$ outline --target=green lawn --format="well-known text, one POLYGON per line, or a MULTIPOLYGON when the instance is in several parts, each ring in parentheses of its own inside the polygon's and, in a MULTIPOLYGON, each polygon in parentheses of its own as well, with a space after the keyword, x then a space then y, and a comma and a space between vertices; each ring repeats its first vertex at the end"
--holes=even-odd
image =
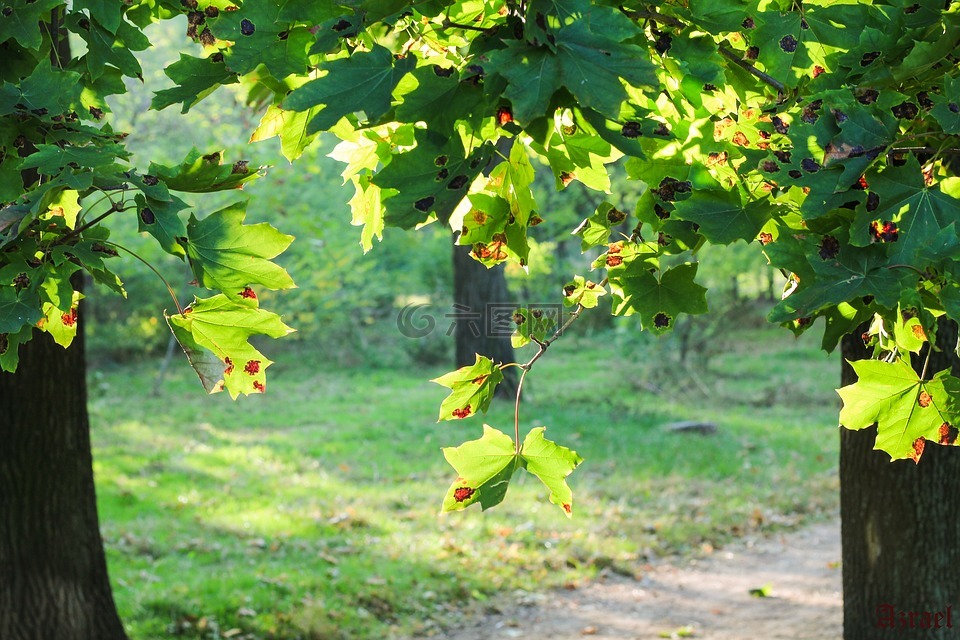
POLYGON ((445 367, 330 370, 323 354, 305 347, 276 354, 267 395, 231 402, 227 396, 206 397, 185 362, 176 362, 159 397, 149 396, 158 362, 100 368, 91 375, 91 405, 101 520, 120 612, 134 640, 171 637, 230 638, 373 639, 430 635, 501 590, 534 589, 585 580, 602 568, 633 574, 653 557, 701 552, 743 533, 797 524, 835 510, 839 358, 818 353, 813 338, 796 341, 779 329, 739 333, 694 380, 659 359, 665 352, 644 341, 611 332, 594 338, 565 337, 539 363, 527 381, 529 396, 520 414, 523 429, 546 424, 549 438, 576 449, 586 460, 570 479, 576 499, 572 520, 546 500, 546 490, 530 475, 517 476, 502 506, 441 516, 438 507, 452 475, 438 448, 479 437, 483 420, 512 433, 512 406, 499 402, 484 419, 434 423, 445 390, 427 380, 445 372, 445 367), (707 419, 720 426, 716 436, 667 434, 662 424, 682 419, 707 419))

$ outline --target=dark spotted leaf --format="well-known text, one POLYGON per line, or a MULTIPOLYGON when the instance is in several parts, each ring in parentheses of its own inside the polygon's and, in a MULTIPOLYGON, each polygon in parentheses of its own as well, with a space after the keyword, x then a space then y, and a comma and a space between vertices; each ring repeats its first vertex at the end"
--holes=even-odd
POLYGON ((960 397, 960 379, 955 378, 946 371, 939 373, 931 380, 922 380, 907 362, 899 359, 891 363, 871 360, 851 362, 859 381, 838 390, 843 402, 840 418, 841 425, 849 429, 858 430, 877 424, 878 432, 875 448, 889 454, 892 460, 911 459, 918 461, 923 449, 923 440, 939 442, 941 426, 955 424, 957 417, 956 399, 960 397))
POLYGON ((248 167, 245 161, 239 161, 232 164, 223 164, 223 151, 203 155, 194 147, 178 166, 165 166, 151 162, 148 174, 158 177, 165 182, 169 189, 175 191, 201 193, 241 188, 244 183, 260 177, 261 173, 248 167))
POLYGON ((454 209, 465 196, 470 185, 486 166, 492 149, 489 144, 478 147, 467 155, 459 136, 449 137, 425 130, 417 130, 416 135, 417 146, 411 150, 394 156, 389 164, 375 175, 372 182, 382 190, 385 225, 409 229, 427 220, 434 214, 442 221, 448 220, 454 209))
POLYGON ((597 283, 587 280, 582 276, 574 276, 574 280, 566 284, 563 289, 564 297, 564 303, 569 306, 575 305, 579 305, 586 309, 593 308, 598 305, 600 297, 606 294, 605 288, 597 283))
POLYGON ((4 11, 0 13, 0 43, 12 38, 28 49, 39 49, 42 42, 41 25, 44 16, 55 7, 62 3, 58 0, 8 0, 2 3, 4 11))
POLYGON ((532 305, 528 308, 519 308, 511 315, 516 328, 511 338, 512 344, 516 349, 522 347, 534 340, 543 341, 549 338, 558 328, 561 320, 558 316, 558 310, 555 305, 537 307, 532 305))
POLYGON ((754 200, 743 203, 739 191, 707 190, 695 189, 690 197, 675 203, 675 215, 680 219, 699 224, 699 233, 715 244, 729 244, 739 240, 752 241, 770 218, 773 210, 766 200, 754 200))
POLYGON ((609 284, 613 301, 613 311, 615 315, 639 314, 643 328, 659 334, 672 330, 678 315, 683 312, 691 315, 707 313, 706 289, 695 282, 698 263, 687 263, 662 271, 649 269, 644 262, 637 261, 629 265, 622 271, 610 273, 609 284))

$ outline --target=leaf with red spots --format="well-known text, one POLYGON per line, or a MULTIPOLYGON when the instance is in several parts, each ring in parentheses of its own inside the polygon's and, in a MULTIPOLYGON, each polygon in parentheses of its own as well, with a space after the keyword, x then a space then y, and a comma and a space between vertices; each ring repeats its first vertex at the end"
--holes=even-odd
POLYGON ((502 502, 508 488, 509 482, 516 470, 522 465, 520 457, 516 453, 515 443, 509 436, 488 425, 484 425, 484 433, 480 439, 467 442, 457 447, 444 448, 443 453, 446 459, 459 475, 449 488, 442 505, 442 511, 446 512, 460 510, 479 502, 483 511, 502 502))
POLYGON ((528 433, 521 448, 521 455, 527 471, 539 478, 550 491, 550 501, 560 507, 569 518, 572 514, 573 499, 572 492, 565 479, 583 460, 577 453, 544 438, 545 427, 536 427, 528 433))
POLYGON ((72 298, 61 301, 66 303, 65 309, 48 301, 43 304, 44 319, 38 325, 41 330, 50 334, 58 344, 65 348, 70 346, 77 334, 78 328, 78 307, 79 301, 83 296, 74 290, 72 298))
POLYGON ((919 438, 939 443, 943 436, 940 429, 944 423, 955 424, 957 416, 956 398, 960 397, 960 380, 950 375, 948 371, 940 372, 931 380, 923 381, 907 362, 899 359, 892 363, 870 360, 851 362, 859 381, 838 390, 844 404, 840 414, 840 425, 856 431, 876 424, 878 429, 875 449, 886 451, 893 459, 917 459, 922 449, 914 445, 919 438))
POLYGON ((449 388, 451 392, 441 405, 438 421, 463 419, 480 412, 486 412, 492 399, 496 387, 503 379, 503 375, 499 367, 490 359, 477 354, 475 364, 446 374, 431 381, 449 388))
POLYGON ((277 315, 259 308, 258 299, 220 294, 209 299, 197 299, 182 314, 168 315, 167 322, 207 391, 213 394, 226 389, 234 399, 240 394, 261 393, 265 388, 265 371, 272 363, 248 342, 253 335, 266 335, 273 338, 280 338, 293 330, 283 323, 277 315))
POLYGON ((516 444, 509 436, 488 425, 484 425, 484 433, 480 439, 467 442, 455 448, 445 448, 442 453, 458 475, 448 490, 442 506, 443 511, 461 510, 477 502, 485 510, 498 504, 503 500, 510 481, 517 469, 523 468, 540 479, 550 491, 550 501, 559 506, 569 518, 572 513, 573 495, 565 479, 582 462, 582 458, 573 451, 544 438, 545 427, 536 427, 528 433, 518 455, 516 444))

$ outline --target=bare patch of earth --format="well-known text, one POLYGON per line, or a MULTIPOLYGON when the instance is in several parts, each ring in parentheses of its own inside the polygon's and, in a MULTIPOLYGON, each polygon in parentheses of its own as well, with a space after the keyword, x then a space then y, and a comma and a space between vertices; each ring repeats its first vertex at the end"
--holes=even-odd
POLYGON ((439 637, 449 640, 505 640, 515 638, 530 640, 631 640, 690 637, 717 640, 833 640, 842 636, 842 618, 839 520, 834 520, 793 532, 755 540, 742 540, 704 557, 676 564, 665 563, 644 568, 639 580, 608 574, 574 590, 558 590, 543 594, 518 593, 497 603, 493 611, 439 637), (769 597, 757 597, 749 592, 769 585, 769 597))

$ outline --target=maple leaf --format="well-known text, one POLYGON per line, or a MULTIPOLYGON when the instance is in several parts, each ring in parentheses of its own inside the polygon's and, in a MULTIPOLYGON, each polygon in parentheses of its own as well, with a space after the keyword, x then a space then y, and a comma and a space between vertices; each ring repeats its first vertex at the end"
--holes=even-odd
POLYGON ((266 386, 265 370, 273 363, 249 343, 249 338, 255 335, 265 335, 277 339, 294 331, 283 323, 278 315, 259 308, 258 299, 238 294, 230 299, 222 293, 207 299, 197 299, 180 314, 165 315, 169 326, 208 393, 216 393, 226 389, 234 399, 240 394, 262 393, 266 386))
POLYGON ((199 283, 211 289, 218 289, 228 294, 238 291, 249 285, 261 285, 271 289, 284 289, 294 287, 293 280, 285 270, 269 260, 284 251, 294 238, 281 233, 267 223, 248 225, 242 224, 246 214, 246 202, 240 202, 221 209, 200 220, 192 215, 187 227, 187 236, 184 244, 190 264, 199 283))
POLYGON ((474 365, 463 367, 431 381, 451 389, 451 392, 441 405, 438 422, 442 420, 462 419, 487 410, 493 397, 496 386, 504 379, 501 369, 490 359, 477 354, 474 365))
POLYGON ((858 381, 837 390, 844 403, 840 415, 840 425, 853 430, 860 430, 876 423, 878 430, 875 448, 889 454, 892 460, 920 458, 914 445, 919 438, 939 442, 941 426, 955 424, 957 417, 956 399, 960 397, 960 380, 943 371, 930 380, 922 380, 907 362, 899 359, 891 363, 872 360, 850 362, 858 376, 858 381))

